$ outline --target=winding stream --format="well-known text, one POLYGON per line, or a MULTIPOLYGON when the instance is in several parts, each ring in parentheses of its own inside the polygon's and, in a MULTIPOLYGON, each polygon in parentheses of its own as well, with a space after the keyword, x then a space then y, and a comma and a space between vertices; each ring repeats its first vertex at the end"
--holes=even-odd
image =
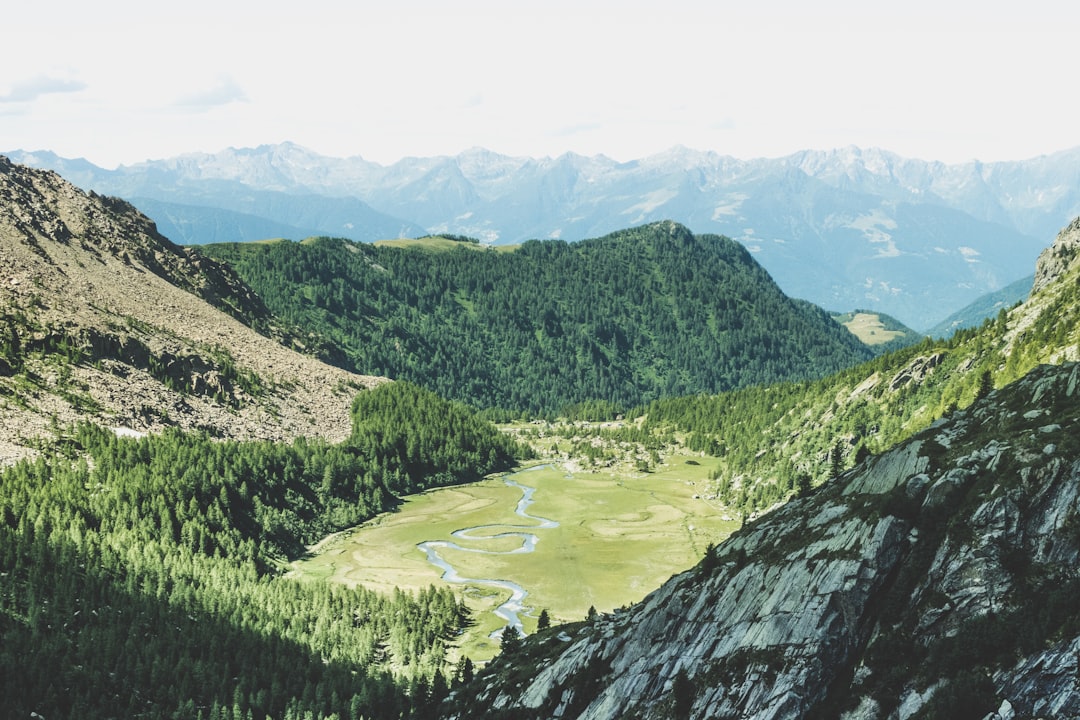
MULTIPOLYGON (((505 621, 507 626, 513 626, 524 636, 524 630, 519 615, 523 608, 522 603, 528 592, 518 584, 507 580, 491 578, 469 578, 461 576, 456 569, 439 554, 438 550, 446 548, 469 553, 504 555, 522 554, 534 552, 539 536, 529 531, 559 527, 559 522, 528 514, 527 509, 532 503, 536 488, 520 484, 511 478, 545 466, 539 466, 520 471, 504 479, 506 486, 519 488, 523 494, 514 511, 518 516, 539 523, 528 525, 493 524, 458 529, 451 533, 451 537, 465 540, 478 541, 518 536, 522 542, 521 546, 509 551, 488 550, 463 547, 451 541, 431 540, 417 544, 417 548, 426 554, 427 561, 444 571, 441 579, 451 583, 470 584, 492 587, 510 591, 511 596, 493 612, 505 621), (495 534, 474 534, 498 529, 507 529, 495 534)), ((491 638, 497 638, 505 628, 501 628, 491 633, 491 638)))

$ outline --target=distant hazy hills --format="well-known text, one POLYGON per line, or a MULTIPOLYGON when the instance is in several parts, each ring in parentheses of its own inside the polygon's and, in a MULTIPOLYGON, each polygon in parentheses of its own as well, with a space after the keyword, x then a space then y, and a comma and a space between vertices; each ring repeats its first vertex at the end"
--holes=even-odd
POLYGON ((495 244, 550 238, 577 240, 663 219, 674 219, 697 233, 720 233, 742 242, 788 294, 837 311, 871 307, 919 330, 930 328, 969 303, 1016 280, 1031 267, 1045 240, 1080 213, 1080 148, 1024 161, 949 165, 900 157, 884 151, 849 148, 826 152, 803 152, 783 158, 744 160, 681 148, 631 162, 568 154, 555 158, 508 157, 477 148, 452 157, 406 158, 387 167, 358 158, 328 158, 289 143, 145 162, 108 171, 81 160, 66 160, 49 153, 10 153, 15 161, 58 170, 79 185, 141 202, 166 234, 183 243, 248 239, 277 222, 275 234, 298 239, 312 232, 361 240, 442 232, 470 235, 495 244), (154 208, 147 200, 184 205, 154 208), (206 207, 238 215, 213 215, 206 207))

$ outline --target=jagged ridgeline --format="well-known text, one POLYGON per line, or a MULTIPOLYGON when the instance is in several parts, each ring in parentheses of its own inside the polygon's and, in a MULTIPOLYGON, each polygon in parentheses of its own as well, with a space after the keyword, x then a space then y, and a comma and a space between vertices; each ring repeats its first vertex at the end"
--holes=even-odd
POLYGON ((482 248, 472 243, 419 243, 408 246, 372 246, 338 239, 203 246, 203 251, 232 265, 279 317, 329 337, 343 349, 350 368, 409 380, 477 407, 554 413, 586 401, 601 401, 623 408, 658 398, 726 390, 747 385, 822 376, 869 358, 870 351, 817 307, 786 297, 740 244, 716 235, 696 236, 677 223, 661 222, 582 242, 530 241, 511 251, 482 248))
POLYGON ((468 618, 449 589, 387 597, 333 583, 301 582, 280 576, 279 566, 328 533, 353 525, 393 506, 398 494, 468 480, 509 467, 526 453, 516 443, 464 409, 407 384, 390 383, 360 393, 353 407, 354 431, 344 444, 303 438, 292 443, 222 441, 174 430, 141 439, 125 438, 86 423, 64 432, 60 453, 11 466, 0 473, 0 684, 5 716, 60 718, 149 717, 218 718, 375 718, 430 717, 426 704, 446 693, 444 646, 468 618))

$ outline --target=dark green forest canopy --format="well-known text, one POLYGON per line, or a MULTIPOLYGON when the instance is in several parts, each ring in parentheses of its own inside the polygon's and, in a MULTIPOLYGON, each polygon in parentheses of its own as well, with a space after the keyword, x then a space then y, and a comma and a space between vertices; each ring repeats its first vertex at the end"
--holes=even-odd
POLYGON ((450 589, 386 596, 329 583, 305 583, 280 576, 279 565, 328 533, 357 524, 395 505, 396 495, 436 485, 466 481, 512 466, 526 451, 470 411, 408 384, 392 383, 359 393, 353 408, 354 433, 343 445, 301 439, 291 443, 216 441, 205 435, 171 431, 141 439, 117 437, 111 432, 86 423, 65 433, 59 451, 0 471, 0 694, 11 717, 83 718, 128 717, 169 718, 425 717, 446 686, 445 647, 467 618, 450 589))
POLYGON ((666 221, 580 242, 529 240, 512 253, 462 247, 437 251, 422 247, 381 247, 325 238, 310 241, 202 246, 206 253, 230 263, 280 317, 330 339, 342 351, 338 361, 357 371, 408 380, 477 407, 551 413, 592 399, 626 407, 659 398, 723 391, 754 384, 819 377, 869 358, 870 351, 818 307, 786 297, 741 244, 716 235, 695 236, 684 227, 666 221))

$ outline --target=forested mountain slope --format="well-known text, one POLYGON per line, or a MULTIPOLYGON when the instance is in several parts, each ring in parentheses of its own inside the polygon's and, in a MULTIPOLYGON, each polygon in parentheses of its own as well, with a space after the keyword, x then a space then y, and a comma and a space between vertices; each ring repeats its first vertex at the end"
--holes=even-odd
POLYGON ((657 401, 633 413, 646 415, 645 428, 655 432, 674 429, 687 434, 689 447, 721 458, 714 490, 720 500, 746 514, 757 513, 788 497, 800 487, 820 483, 872 453, 880 452, 924 429, 951 410, 968 406, 975 398, 1016 379, 1040 363, 1080 360, 1080 266, 1077 262, 1080 220, 1071 223, 1040 256, 1036 273, 1040 288, 1024 303, 975 329, 961 330, 948 340, 929 340, 817 381, 745 389, 715 396, 692 396, 657 401))
POLYGON ((179 248, 158 233, 152 222, 123 201, 84 193, 53 173, 25 168, 0 158, 0 361, 0 425, 7 431, 0 443, 0 459, 21 456, 58 425, 85 419, 141 431, 172 426, 203 429, 224 437, 290 439, 298 435, 319 435, 340 439, 349 433, 348 405, 355 390, 377 381, 333 368, 283 346, 306 347, 311 339, 277 322, 259 298, 229 268, 194 250, 179 248))
POLYGON ((222 441, 173 429, 141 439, 123 438, 89 423, 62 429, 60 445, 50 454, 0 470, 0 695, 6 716, 60 718, 265 718, 427 718, 432 703, 447 691, 446 647, 469 617, 448 588, 384 596, 335 584, 292 580, 281 576, 282 560, 296 557, 324 535, 356 524, 393 507, 397 495, 437 485, 469 481, 510 466, 524 455, 515 442, 463 409, 407 384, 387 383, 359 393, 352 407, 353 430, 344 443, 299 439, 291 443, 222 441))
POLYGON ((677 223, 661 222, 582 242, 529 241, 512 252, 480 249, 467 242, 455 250, 434 252, 424 247, 378 247, 337 240, 203 246, 203 251, 233 266, 281 318, 326 335, 345 349, 351 369, 410 380, 443 394, 481 407, 553 413, 572 404, 597 400, 624 407, 656 398, 718 391, 753 384, 820 376, 869 358, 871 352, 820 309, 785 296, 742 246, 720 236, 696 236, 677 223))

